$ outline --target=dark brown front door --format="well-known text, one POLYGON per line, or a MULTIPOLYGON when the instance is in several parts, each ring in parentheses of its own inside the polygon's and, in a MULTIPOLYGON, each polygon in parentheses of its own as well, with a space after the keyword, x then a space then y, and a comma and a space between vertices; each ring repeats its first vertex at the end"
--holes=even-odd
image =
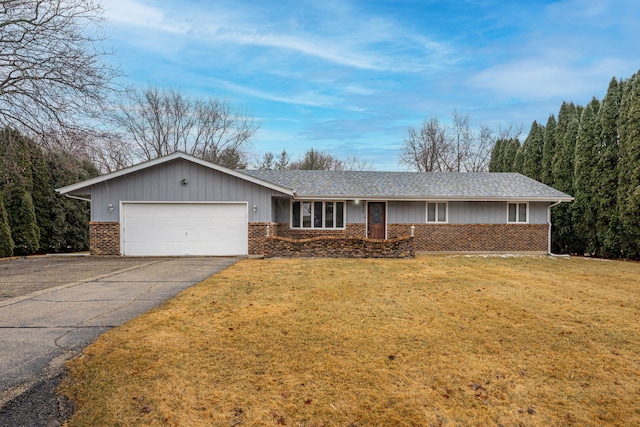
POLYGON ((383 202, 368 202, 368 212, 367 219, 368 225, 368 238, 373 239, 385 239, 386 237, 385 231, 386 219, 386 204, 383 202))

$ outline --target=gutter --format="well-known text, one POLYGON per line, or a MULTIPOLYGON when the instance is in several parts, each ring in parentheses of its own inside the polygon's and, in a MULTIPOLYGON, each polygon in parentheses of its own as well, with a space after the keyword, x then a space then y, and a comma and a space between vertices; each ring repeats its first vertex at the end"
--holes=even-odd
POLYGON ((556 254, 552 253, 551 248, 551 231, 552 227, 551 218, 551 208, 558 205, 562 203, 562 199, 548 206, 547 210, 548 234, 548 255, 554 257, 570 258, 569 257, 569 255, 565 254, 556 254))
POLYGON ((91 199, 83 198, 84 197, 75 196, 67 194, 63 194, 67 197, 73 199, 81 200, 82 201, 91 202, 91 199))

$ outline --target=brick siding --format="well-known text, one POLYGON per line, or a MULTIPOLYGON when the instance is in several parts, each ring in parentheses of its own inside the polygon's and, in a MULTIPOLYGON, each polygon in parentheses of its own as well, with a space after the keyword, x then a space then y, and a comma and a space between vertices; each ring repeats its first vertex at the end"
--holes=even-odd
MULTIPOLYGON (((312 256, 308 254, 314 252, 324 257, 380 257, 376 251, 393 252, 399 257, 407 257, 405 248, 401 248, 397 242, 410 235, 411 224, 389 224, 387 228, 389 240, 377 241, 364 239, 365 224, 347 224, 345 230, 305 230, 291 229, 287 223, 264 223, 248 223, 248 247, 250 255, 282 256, 312 256), (269 225, 270 237, 279 237, 281 242, 289 242, 278 247, 266 247, 267 241, 271 246, 278 245, 266 236, 266 225, 269 225), (386 248, 382 246, 375 247, 369 242, 390 242, 390 246, 386 248), (294 249, 302 255, 284 255, 294 249), (307 251, 305 244, 315 249, 307 251), (353 250, 352 256, 346 253, 353 250)), ((412 250, 420 251, 469 252, 479 251, 484 252, 496 251, 505 252, 546 252, 548 226, 544 224, 415 224, 415 237, 412 242, 412 250)), ((90 255, 120 255, 120 227, 118 222, 90 222, 90 255)))
MULTIPOLYGON (((547 252, 548 225, 544 224, 415 224, 415 251, 421 251, 472 252, 476 251, 485 252, 547 252)), ((410 233, 411 224, 388 224, 388 237, 392 238, 410 233)))
POLYGON ((267 226, 269 226, 269 236, 278 236, 279 223, 261 222, 248 223, 248 251, 249 255, 262 255, 264 252, 264 245, 267 238, 267 226))
POLYGON ((356 237, 326 236, 322 236, 306 239, 293 239, 281 237, 269 237, 265 239, 264 248, 264 254, 265 258, 279 257, 288 258, 311 257, 344 258, 409 258, 415 256, 414 239, 407 236, 386 240, 375 240, 356 237))
POLYGON ((118 222, 89 222, 90 240, 90 255, 120 255, 120 226, 118 222))

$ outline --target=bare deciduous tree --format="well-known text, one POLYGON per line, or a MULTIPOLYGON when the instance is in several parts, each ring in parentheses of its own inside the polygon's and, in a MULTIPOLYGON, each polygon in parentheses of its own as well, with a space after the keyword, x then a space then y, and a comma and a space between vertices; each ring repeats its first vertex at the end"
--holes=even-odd
POLYGON ((103 173, 109 173, 134 164, 133 149, 129 143, 114 132, 87 128, 80 130, 72 130, 68 129, 64 132, 57 129, 47 130, 39 139, 39 145, 50 151, 63 151, 81 159, 85 159, 91 162, 103 173))
POLYGON ((425 172, 444 171, 449 170, 447 159, 451 151, 450 142, 446 134, 446 129, 442 126, 437 118, 431 118, 429 121, 425 120, 418 132, 413 128, 409 128, 407 136, 404 139, 400 155, 400 163, 414 168, 421 172, 425 172))
POLYGON ((253 136, 259 127, 258 123, 245 113, 235 110, 228 101, 215 98, 189 98, 175 89, 162 89, 151 87, 131 91, 109 116, 110 121, 121 132, 123 139, 129 140, 134 148, 135 157, 145 161, 178 151, 182 151, 228 167, 235 168, 246 166, 246 155, 242 149, 250 143, 253 136))
MULTIPOLYGON (((424 121, 420 129, 410 128, 402 144, 400 155, 400 163, 423 172, 447 172, 451 171, 464 172, 480 172, 487 171, 492 148, 496 140, 496 136, 493 130, 482 123, 477 130, 472 129, 469 115, 460 113, 455 109, 452 113, 452 125, 449 127, 441 124, 437 118, 432 118, 424 121)), ((509 135, 516 138, 522 131, 523 127, 511 123, 505 127, 498 127, 497 135, 509 135)))
POLYGON ((462 171, 463 166, 467 161, 471 153, 472 147, 474 140, 474 136, 473 132, 470 128, 470 118, 468 114, 462 114, 455 109, 451 112, 454 136, 455 141, 452 145, 453 152, 453 165, 450 165, 450 169, 457 172, 462 171))
POLYGON ((367 171, 372 170, 372 165, 367 161, 357 157, 358 156, 348 156, 342 162, 342 170, 351 171, 367 171))
POLYGON ((102 20, 102 11, 99 5, 90 0, 0 0, 0 126, 14 128, 41 137, 51 129, 57 129, 63 133, 70 130, 77 131, 82 128, 82 117, 88 117, 104 99, 106 90, 111 89, 111 82, 116 74, 115 70, 103 62, 104 52, 99 49, 101 38, 99 26, 102 20))
POLYGON ((499 125, 496 131, 494 132, 493 141, 501 140, 518 139, 524 131, 524 123, 517 124, 510 121, 507 125, 499 125))

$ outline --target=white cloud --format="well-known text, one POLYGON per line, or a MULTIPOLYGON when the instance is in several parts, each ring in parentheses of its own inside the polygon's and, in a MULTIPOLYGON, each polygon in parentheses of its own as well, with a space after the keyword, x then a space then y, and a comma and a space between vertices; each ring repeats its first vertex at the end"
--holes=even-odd
POLYGON ((186 33, 190 27, 186 25, 168 21, 165 12, 159 8, 146 5, 134 0, 115 0, 109 2, 105 7, 106 18, 111 22, 116 24, 137 27, 149 28, 171 33, 186 33))
POLYGON ((105 7, 108 20, 120 26, 156 30, 173 34, 180 34, 207 45, 229 43, 294 52, 334 64, 364 70, 401 72, 418 72, 435 68, 436 63, 449 62, 450 51, 445 44, 431 40, 422 35, 411 33, 391 21, 377 17, 355 16, 341 5, 329 4, 315 10, 319 15, 313 25, 302 23, 295 16, 285 17, 276 16, 274 12, 252 13, 241 3, 226 4, 224 9, 214 4, 207 4, 206 8, 187 3, 183 6, 169 3, 163 8, 148 5, 138 0, 115 0, 105 7))
POLYGON ((321 94, 314 91, 305 91, 293 96, 279 95, 264 91, 240 85, 229 81, 217 79, 209 79, 219 85, 237 92, 257 98, 276 102, 313 107, 327 107, 339 104, 341 100, 337 98, 321 94))

